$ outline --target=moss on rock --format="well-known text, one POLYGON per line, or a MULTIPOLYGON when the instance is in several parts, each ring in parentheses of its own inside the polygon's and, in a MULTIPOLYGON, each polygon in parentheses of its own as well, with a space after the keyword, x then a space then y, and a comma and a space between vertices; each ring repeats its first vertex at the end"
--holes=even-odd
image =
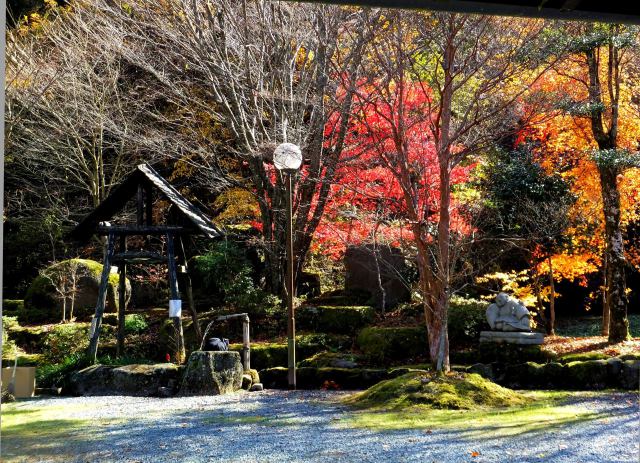
POLYGON ((417 358, 425 358, 428 354, 428 346, 426 328, 422 327, 369 327, 362 330, 359 334, 356 342, 366 360, 374 364, 385 365, 390 362, 413 360, 417 358))
POLYGON ((359 330, 372 322, 375 315, 375 308, 368 306, 322 306, 308 305, 298 309, 296 316, 296 321, 299 328, 323 333, 354 334, 359 330))
POLYGON ((527 404, 531 399, 515 391, 500 386, 476 374, 471 374, 456 372, 443 375, 425 371, 413 371, 398 377, 380 382, 367 390, 347 398, 347 403, 364 408, 385 408, 400 409, 415 406, 420 406, 437 409, 476 409, 488 407, 501 407, 527 404))
POLYGON ((578 361, 567 364, 567 371, 570 383, 574 389, 603 389, 613 381, 609 378, 607 361, 603 360, 592 360, 582 362, 578 361))
POLYGON ((176 365, 169 363, 161 364, 134 364, 116 367, 104 365, 94 365, 81 370, 71 375, 70 390, 75 395, 119 395, 142 396, 152 396, 157 395, 160 387, 167 387, 174 390, 179 376, 180 368, 176 365))
MULTIPOLYGON (((103 267, 99 262, 87 259, 69 259, 54 264, 45 269, 43 273, 54 275, 70 272, 72 268, 77 268, 79 273, 78 288, 75 298, 74 316, 91 315, 95 308, 103 267)), ((59 298, 50 279, 41 274, 35 278, 27 290, 24 301, 24 311, 19 312, 19 320, 24 323, 54 322, 61 319, 62 302, 59 298)), ((106 310, 116 311, 118 302, 118 289, 119 275, 114 273, 109 275, 106 310)), ((131 290, 130 281, 126 279, 126 300, 130 300, 131 290)), ((68 302, 67 311, 70 304, 68 302)))
POLYGON ((298 367, 313 367, 320 368, 324 367, 343 368, 357 368, 358 366, 357 357, 353 354, 329 352, 320 352, 298 363, 298 367))
MULTIPOLYGON (((317 353, 329 350, 340 350, 352 344, 351 338, 344 335, 332 335, 319 333, 321 334, 305 334, 296 336, 296 352, 297 358, 303 359, 311 357, 317 353)), ((281 366, 287 366, 288 360, 288 348, 286 342, 278 342, 268 343, 261 342, 257 343, 251 343, 251 366, 256 369, 259 370, 281 366)), ((242 343, 234 343, 229 346, 229 350, 240 352, 242 351, 242 343)))
POLYGON ((607 355, 599 352, 584 352, 586 353, 567 354, 562 356, 558 358, 558 362, 567 364, 573 362, 577 361, 600 360, 605 360, 611 357, 607 355))
POLYGON ((240 389, 242 384, 243 369, 240 360, 240 355, 236 352, 218 352, 196 351, 190 355, 182 381, 180 389, 180 395, 186 396, 197 395, 214 395, 230 393, 240 389))

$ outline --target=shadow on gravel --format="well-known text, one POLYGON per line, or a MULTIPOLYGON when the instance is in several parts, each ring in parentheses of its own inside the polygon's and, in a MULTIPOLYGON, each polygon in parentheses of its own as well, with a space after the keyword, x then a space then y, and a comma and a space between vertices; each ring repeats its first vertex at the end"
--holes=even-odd
MULTIPOLYGON (((3 461, 118 461, 159 462, 242 461, 278 462, 299 461, 310 462, 393 461, 439 461, 456 462, 468 461, 468 449, 475 444, 487 455, 492 451, 508 448, 522 449, 528 456, 481 461, 541 461, 532 455, 536 447, 544 448, 544 461, 582 461, 585 453, 574 437, 578 431, 581 439, 590 442, 603 438, 603 426, 608 437, 628 434, 638 419, 637 410, 613 405, 609 413, 606 401, 595 407, 579 409, 575 403, 560 408, 561 414, 551 415, 548 407, 539 407, 524 414, 504 411, 471 416, 468 412, 454 412, 455 420, 425 413, 391 417, 369 412, 368 419, 378 419, 377 426, 363 426, 363 415, 333 401, 316 401, 317 397, 337 397, 294 393, 269 393, 220 400, 208 398, 196 403, 173 399, 148 399, 141 408, 134 398, 117 398, 116 413, 109 419, 74 420, 54 419, 40 410, 25 422, 27 415, 21 412, 20 420, 6 430, 3 419, 3 461), (12 454, 6 454, 8 440, 13 433, 12 454), (558 443, 566 441, 566 448, 560 448, 558 443), (29 426, 40 431, 30 433, 29 426), (396 426, 380 427, 391 422, 396 426), (588 422, 601 424, 584 426, 588 422)), ((96 398, 99 407, 110 409, 111 398, 96 398)))

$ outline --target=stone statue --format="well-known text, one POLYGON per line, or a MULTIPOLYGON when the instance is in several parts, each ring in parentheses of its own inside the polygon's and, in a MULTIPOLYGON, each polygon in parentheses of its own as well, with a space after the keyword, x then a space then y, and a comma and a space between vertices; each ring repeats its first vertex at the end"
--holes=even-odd
POLYGON ((499 293, 496 297, 496 301, 487 308, 486 314, 487 320, 492 330, 497 331, 531 332, 530 321, 530 313, 523 304, 519 300, 510 297, 505 293, 499 293))

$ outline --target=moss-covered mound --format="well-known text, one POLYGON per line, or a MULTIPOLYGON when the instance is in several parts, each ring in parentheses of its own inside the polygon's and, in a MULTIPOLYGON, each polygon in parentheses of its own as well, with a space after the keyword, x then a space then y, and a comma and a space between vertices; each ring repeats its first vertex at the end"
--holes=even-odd
POLYGON ((349 397, 346 402, 359 407, 368 408, 404 408, 417 405, 437 409, 475 409, 487 407, 501 407, 527 404, 531 400, 520 393, 500 386, 476 374, 471 374, 456 372, 443 375, 425 371, 413 371, 393 379, 383 381, 362 392, 349 397))
MULTIPOLYGON (((62 300, 60 293, 56 292, 54 285, 58 286, 63 292, 70 294, 70 277, 74 275, 77 279, 75 298, 74 316, 87 316, 92 314, 96 304, 103 266, 98 262, 87 259, 70 259, 55 263, 41 272, 39 276, 34 279, 27 291, 24 301, 24 310, 17 314, 19 321, 26 323, 55 322, 61 320, 62 310, 62 300)), ((107 310, 116 311, 118 299, 118 274, 112 273, 109 277, 109 286, 107 296, 107 310)), ((126 284, 126 299, 128 302, 131 292, 131 284, 127 279, 126 284)), ((67 310, 70 310, 70 304, 67 300, 67 310)))

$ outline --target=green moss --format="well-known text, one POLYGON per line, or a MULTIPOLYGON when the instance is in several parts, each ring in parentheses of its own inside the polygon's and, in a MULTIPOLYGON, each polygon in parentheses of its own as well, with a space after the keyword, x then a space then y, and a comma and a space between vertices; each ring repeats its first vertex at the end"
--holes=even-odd
MULTIPOLYGON (((56 308, 60 305, 60 301, 57 299, 55 291, 49 279, 43 275, 39 275, 33 280, 26 293, 24 301, 24 311, 20 311, 19 320, 23 323, 35 323, 59 321, 59 314, 56 308)), ((83 274, 87 275, 99 285, 103 269, 102 263, 87 259, 70 259, 58 262, 48 267, 45 271, 49 274, 64 273, 72 265, 78 265, 82 270, 83 274)), ((117 289, 119 284, 119 275, 115 273, 110 273, 108 278, 109 284, 108 299, 113 302, 107 302, 113 307, 116 302, 117 289)), ((95 303, 92 303, 88 309, 92 309, 95 303)), ((76 310, 82 310, 82 307, 76 307, 76 310)), ((130 283, 127 281, 127 287, 130 288, 130 283)))
POLYGON ((567 373, 572 388, 579 389, 601 389, 613 382, 613 378, 609 378, 607 361, 604 360, 578 361, 567 363, 568 368, 567 373))
POLYGON ((563 363, 569 363, 577 361, 600 360, 605 360, 611 357, 603 353, 593 352, 587 352, 583 353, 570 354, 564 355, 558 358, 558 362, 563 363))
POLYGON ((359 408, 376 408, 401 409, 419 405, 425 407, 437 409, 471 410, 486 407, 501 407, 523 405, 530 402, 529 398, 515 391, 500 386, 476 374, 454 373, 439 375, 433 372, 421 371, 413 371, 396 378, 390 379, 377 384, 365 391, 349 397, 346 402, 359 408))
POLYGON ((252 379, 252 384, 261 383, 259 374, 257 370, 252 368, 253 369, 246 370, 245 369, 244 374, 248 374, 252 379))
MULTIPOLYGON (((327 350, 338 350, 337 347, 341 348, 351 344, 350 338, 342 335, 335 335, 315 334, 313 335, 305 334, 296 337, 296 354, 298 359, 304 359, 327 350)), ((270 343, 260 342, 258 343, 251 343, 251 366, 259 370, 281 366, 287 366, 288 360, 288 347, 286 342, 272 342, 270 343)), ((240 352, 242 351, 242 343, 230 344, 229 349, 240 352)))
POLYGON ((428 354, 428 347, 427 336, 425 327, 369 327, 362 330, 359 334, 356 342, 364 357, 373 364, 380 365, 385 365, 390 362, 403 361, 411 361, 417 358, 425 358, 428 354))
POLYGON ((298 367, 314 367, 318 368, 327 367, 336 367, 351 368, 351 366, 343 366, 348 364, 357 367, 357 357, 353 354, 330 352, 320 352, 298 363, 298 367))
POLYGON ((300 334, 296 336, 296 343, 300 346, 319 346, 326 350, 335 352, 338 351, 350 350, 353 344, 353 339, 351 336, 343 334, 319 333, 307 333, 305 334, 300 334))
POLYGON ((492 438, 503 438, 533 433, 546 435, 554 429, 604 417, 604 414, 597 414, 584 407, 567 402, 568 394, 551 391, 531 391, 522 394, 529 402, 524 405, 494 408, 484 407, 473 410, 450 410, 427 408, 421 405, 392 410, 364 409, 344 417, 339 424, 340 427, 357 427, 378 430, 424 429, 428 430, 445 429, 454 429, 462 433, 466 439, 485 439, 490 429, 492 438))
MULTIPOLYGON (((288 357, 287 349, 287 345, 282 343, 251 343, 250 359, 251 367, 260 370, 277 366, 286 366, 288 357)), ((229 350, 240 352, 242 351, 242 344, 230 344, 229 350)))
POLYGON ((356 333, 360 329, 372 322, 375 315, 375 308, 368 306, 316 306, 308 305, 297 310, 296 317, 299 328, 319 332, 327 333, 350 334, 356 333))

